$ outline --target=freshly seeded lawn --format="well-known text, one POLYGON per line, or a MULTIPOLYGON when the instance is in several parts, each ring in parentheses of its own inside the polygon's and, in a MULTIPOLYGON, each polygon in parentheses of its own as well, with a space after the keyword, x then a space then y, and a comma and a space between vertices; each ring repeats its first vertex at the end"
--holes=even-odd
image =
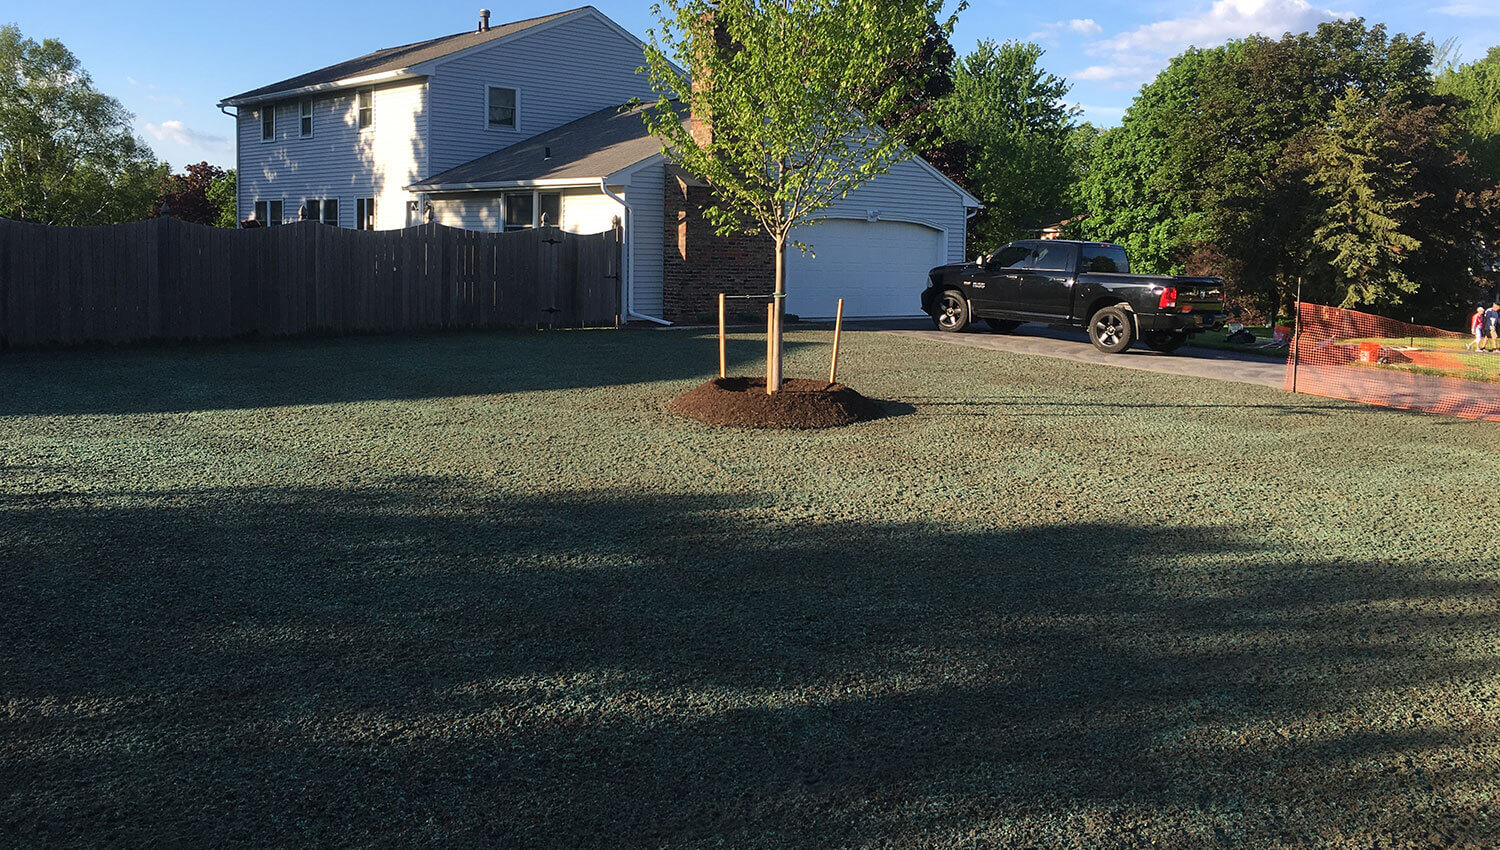
MULTIPOLYGON (((824 433, 715 430, 664 412, 668 401, 716 369, 713 337, 684 330, 280 342, 0 355, 0 844, 173 846, 442 845, 593 847, 1020 846, 1414 846, 1494 842, 1500 834, 1500 571, 1500 431, 1495 425, 1369 408, 1264 389, 856 333, 846 336, 841 381, 891 404, 892 417, 824 433)), ((827 333, 792 333, 789 375, 813 377, 826 368, 827 333)), ((738 372, 757 371, 763 342, 746 334, 732 342, 738 372)))

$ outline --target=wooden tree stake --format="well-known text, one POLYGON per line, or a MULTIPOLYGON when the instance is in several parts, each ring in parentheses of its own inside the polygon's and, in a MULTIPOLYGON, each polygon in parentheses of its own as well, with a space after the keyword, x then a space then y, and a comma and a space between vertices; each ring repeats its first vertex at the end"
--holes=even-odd
POLYGON ((775 364, 774 357, 775 325, 775 306, 774 299, 767 307, 768 322, 767 329, 766 388, 767 395, 775 394, 776 390, 773 381, 773 372, 775 364))
POLYGON ((838 361, 842 320, 842 316, 844 305, 844 299, 840 298, 837 304, 836 320, 834 332, 834 339, 830 370, 829 385, 836 383, 836 373, 838 361))
POLYGON ((718 296, 718 308, 719 330, 718 342, 719 346, 719 377, 722 379, 727 377, 726 334, 726 301, 725 294, 721 292, 718 296))

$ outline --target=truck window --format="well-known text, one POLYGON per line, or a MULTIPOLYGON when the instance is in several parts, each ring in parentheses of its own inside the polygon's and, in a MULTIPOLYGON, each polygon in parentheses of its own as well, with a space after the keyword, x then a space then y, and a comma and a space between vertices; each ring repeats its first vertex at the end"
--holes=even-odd
POLYGON ((1124 250, 1121 246, 1102 244, 1090 244, 1082 246, 1082 261, 1080 265, 1080 272, 1129 274, 1129 264, 1124 250))
POLYGON ((1071 267, 1071 251, 1070 246, 1057 244, 1049 245, 1045 242, 1033 243, 1033 252, 1031 261, 1028 267, 1033 270, 1046 271, 1068 271, 1071 267))
POLYGON ((986 268, 992 270, 1014 268, 1021 268, 1025 266, 1030 257, 1030 251, 1026 246, 1016 245, 1004 248, 994 254, 986 264, 986 268))

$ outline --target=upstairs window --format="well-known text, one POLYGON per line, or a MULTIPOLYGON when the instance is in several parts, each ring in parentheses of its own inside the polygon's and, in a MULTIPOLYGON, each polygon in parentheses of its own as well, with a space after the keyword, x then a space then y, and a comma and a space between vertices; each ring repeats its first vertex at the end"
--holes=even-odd
POLYGON ((355 228, 362 230, 375 230, 375 198, 358 198, 356 202, 355 228))
POLYGON ((488 104, 488 126, 494 128, 517 129, 517 107, 518 95, 516 89, 493 86, 489 86, 487 90, 488 104))
POLYGON ((300 122, 299 131, 301 137, 309 137, 313 135, 312 99, 303 99, 300 103, 300 122))
POLYGON ((363 130, 373 126, 373 91, 368 89, 357 92, 358 128, 363 130))
POLYGON ((276 122, 275 118, 276 106, 273 104, 265 106, 260 110, 262 139, 264 141, 269 141, 274 140, 276 133, 275 126, 276 122))

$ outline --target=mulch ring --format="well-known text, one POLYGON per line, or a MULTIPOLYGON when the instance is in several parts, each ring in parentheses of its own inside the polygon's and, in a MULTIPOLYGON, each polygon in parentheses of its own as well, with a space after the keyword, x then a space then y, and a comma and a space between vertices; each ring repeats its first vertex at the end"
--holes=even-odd
POLYGON ((880 404, 841 384, 799 379, 785 379, 780 393, 766 394, 764 378, 728 377, 709 381, 677 397, 668 407, 674 412, 712 425, 763 428, 809 429, 835 427, 883 416, 885 412, 880 404))

